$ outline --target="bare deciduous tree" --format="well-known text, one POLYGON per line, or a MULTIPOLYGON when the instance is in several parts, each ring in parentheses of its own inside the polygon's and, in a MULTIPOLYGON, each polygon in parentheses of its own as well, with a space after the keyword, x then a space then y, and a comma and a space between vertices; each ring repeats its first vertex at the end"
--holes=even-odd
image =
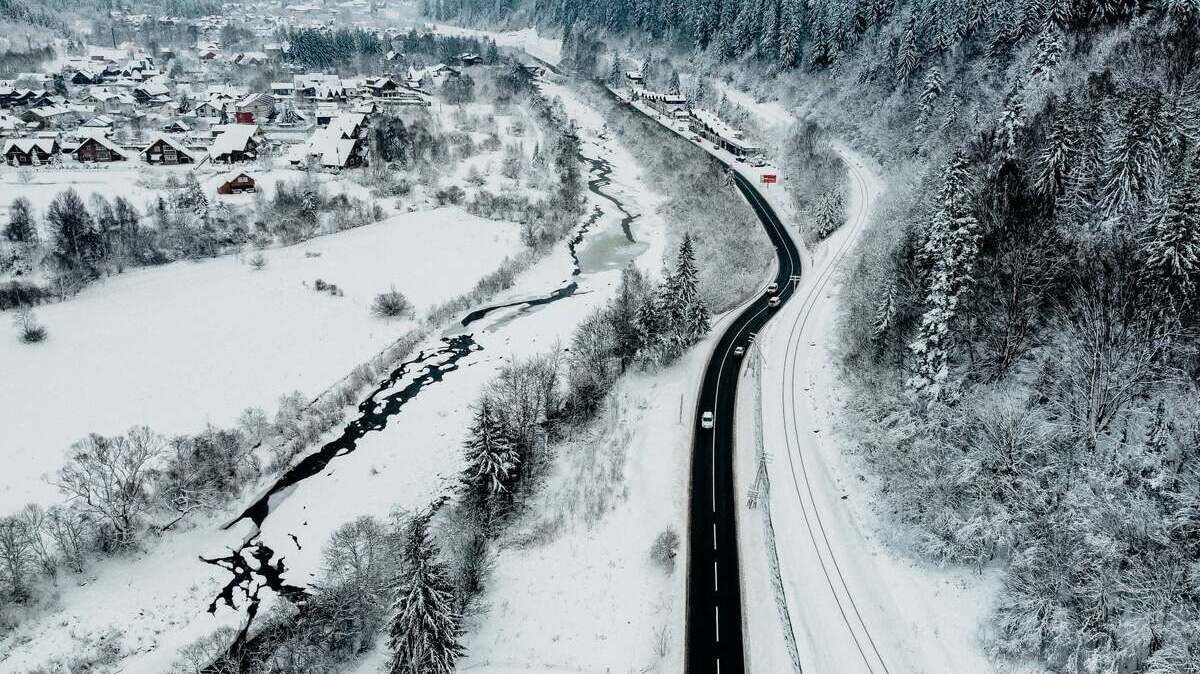
POLYGON ((118 549, 127 548, 132 544, 135 527, 149 504, 149 482, 166 441, 147 427, 135 427, 123 436, 107 438, 94 434, 72 446, 66 465, 59 470, 57 485, 81 509, 94 515, 112 530, 112 546, 118 549))

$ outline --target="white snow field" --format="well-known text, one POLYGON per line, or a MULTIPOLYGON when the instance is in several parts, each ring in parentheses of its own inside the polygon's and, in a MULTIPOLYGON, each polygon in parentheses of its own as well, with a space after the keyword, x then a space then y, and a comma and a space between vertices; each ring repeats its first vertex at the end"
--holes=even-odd
POLYGON ((0 512, 13 512, 27 502, 54 503, 61 497, 42 475, 55 473, 68 446, 89 433, 116 434, 143 423, 164 434, 195 432, 209 422, 228 427, 247 406, 262 406, 272 415, 278 396, 296 390, 313 397, 413 326, 411 320, 384 321, 370 315, 373 296, 393 286, 408 296, 419 315, 432 305, 469 290, 476 281, 521 247, 518 225, 481 219, 454 208, 395 215, 382 222, 266 252, 267 267, 256 271, 237 255, 137 269, 98 282, 70 301, 37 308, 38 317, 49 329, 49 339, 38 345, 22 345, 15 338, 0 341, 0 371, 6 374, 0 397, 6 440, 0 451, 5 468, 0 483, 0 512), (338 298, 312 288, 317 278, 337 285, 345 294, 338 298))
MULTIPOLYGON (((321 549, 333 528, 363 515, 385 516, 394 508, 417 509, 439 496, 462 469, 461 444, 470 420, 470 406, 504 363, 564 346, 578 322, 613 295, 619 283, 619 270, 601 265, 576 277, 565 243, 520 275, 514 287, 489 303, 493 305, 544 295, 573 279, 581 285, 574 296, 530 310, 518 307, 497 311, 466 329, 483 349, 458 360, 458 367, 422 390, 380 431, 364 435, 354 452, 334 459, 323 471, 273 499, 272 512, 259 533, 261 540, 285 558, 287 583, 304 584, 319 567, 321 549)), ((150 552, 104 562, 90 569, 78 586, 73 579, 61 586, 56 610, 24 625, 0 647, 0 673, 25 671, 50 660, 62 661, 102 640, 117 651, 122 672, 163 672, 175 658, 179 647, 222 625, 239 625, 244 614, 221 605, 212 617, 205 610, 227 577, 224 571, 198 561, 197 556, 226 555, 253 532, 246 521, 225 532, 218 529, 221 519, 214 520, 150 543, 150 552)), ((653 213, 653 198, 643 194, 634 177, 631 157, 617 148, 602 148, 587 113, 574 99, 564 98, 567 109, 581 121, 584 154, 605 157, 614 164, 612 193, 617 193, 634 213, 647 206, 633 226, 640 243, 631 247, 645 267, 657 270, 663 247, 662 225, 653 213)), ((521 630, 521 625, 486 618, 486 637, 468 636, 473 662, 518 661, 524 652, 553 652, 554 634, 548 630, 516 632, 497 635, 497 630, 521 630)), ((549 619, 544 602, 532 603, 521 599, 543 567, 530 565, 528 572, 518 559, 510 576, 498 576, 487 600, 496 606, 506 603, 528 623, 549 619)), ((567 598, 560 602, 586 620, 571 628, 584 659, 589 649, 607 642, 602 627, 611 620, 607 614, 590 611, 567 598)), ((642 597, 626 594, 618 611, 643 625, 678 624, 683 605, 645 606, 642 597)), ((620 228, 620 214, 608 201, 588 194, 588 211, 595 205, 605 210, 579 248, 582 258, 593 241, 609 241, 620 228)), ((645 565, 646 585, 665 597, 681 597, 668 583, 678 582, 645 565)), ((664 504, 660 522, 646 522, 645 536, 665 522, 682 519, 681 505, 664 504)), ((384 654, 378 649, 359 662, 360 671, 375 671, 384 654)), ((279 599, 266 589, 260 615, 279 599)), ((375 352, 369 347, 354 353, 350 366, 375 352)), ((223 516, 227 520, 254 498, 249 495, 223 516)), ((292 370, 306 370, 312 365, 301 358, 292 361, 292 370)), ((625 649, 632 664, 644 662, 644 654, 625 649)), ((498 246, 480 236, 479 247, 498 252, 498 246)), ((319 381, 325 385, 344 373, 338 370, 319 381)), ((424 274, 435 280, 444 272, 425 269, 424 274)), ((54 321, 46 316, 54 340, 54 321)), ((422 348, 440 344, 434 338, 422 348)), ((602 593, 603 585, 588 588, 602 593)), ((464 332, 455 326, 448 333, 464 332)))

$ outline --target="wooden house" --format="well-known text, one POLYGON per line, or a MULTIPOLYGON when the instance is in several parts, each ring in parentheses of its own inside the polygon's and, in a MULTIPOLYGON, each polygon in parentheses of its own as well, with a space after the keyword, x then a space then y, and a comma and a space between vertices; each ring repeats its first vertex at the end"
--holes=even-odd
POLYGON ((170 165, 193 164, 197 162, 197 153, 187 148, 181 143, 170 136, 160 135, 141 153, 147 163, 154 165, 170 165))
POLYGON ((75 160, 84 163, 104 163, 128 160, 127 152, 102 135, 92 135, 82 141, 73 153, 75 160))
POLYGON ((50 138, 20 138, 5 141, 3 152, 5 162, 12 166, 18 166, 47 163, 59 154, 60 147, 56 139, 50 138))
POLYGON ((256 183, 253 177, 244 172, 239 171, 235 171, 226 175, 216 189, 218 194, 227 195, 243 193, 256 191, 256 183))

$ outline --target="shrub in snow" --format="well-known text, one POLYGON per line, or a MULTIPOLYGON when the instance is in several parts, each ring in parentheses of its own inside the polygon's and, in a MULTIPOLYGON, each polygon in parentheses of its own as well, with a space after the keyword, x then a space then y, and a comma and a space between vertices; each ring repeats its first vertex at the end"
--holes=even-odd
POLYGON ((267 258, 261 253, 256 253, 249 259, 248 264, 256 271, 264 269, 267 265, 267 258))
POLYGON ((452 185, 446 188, 440 189, 434 194, 439 205, 448 205, 446 204, 456 205, 462 203, 465 198, 465 191, 460 187, 456 185, 452 185))
POLYGON ((679 544, 679 537, 673 529, 668 528, 657 536, 650 550, 650 559, 668 573, 673 573, 679 544))
POLYGON ((400 317, 410 312, 412 308, 410 303, 405 296, 393 287, 388 291, 381 293, 375 297, 372 307, 372 313, 376 316, 382 318, 393 318, 400 317))
POLYGON ((48 334, 46 328, 38 322, 31 309, 24 307, 17 312, 14 322, 18 330, 21 341, 27 344, 32 344, 44 341, 48 334))
POLYGON ((325 282, 323 279, 316 279, 313 287, 316 292, 326 292, 332 296, 339 297, 344 295, 343 291, 335 284, 325 282))

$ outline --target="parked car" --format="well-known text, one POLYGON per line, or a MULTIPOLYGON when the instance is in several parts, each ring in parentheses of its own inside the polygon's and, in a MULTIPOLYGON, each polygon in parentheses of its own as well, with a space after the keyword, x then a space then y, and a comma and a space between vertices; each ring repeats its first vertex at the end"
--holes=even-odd
POLYGON ((750 165, 756 167, 762 167, 766 166, 768 162, 766 160, 762 155, 756 155, 749 160, 750 165))
POLYGON ((701 420, 701 424, 702 428, 707 429, 712 429, 714 426, 714 417, 713 412, 709 411, 705 411, 702 415, 701 420))

